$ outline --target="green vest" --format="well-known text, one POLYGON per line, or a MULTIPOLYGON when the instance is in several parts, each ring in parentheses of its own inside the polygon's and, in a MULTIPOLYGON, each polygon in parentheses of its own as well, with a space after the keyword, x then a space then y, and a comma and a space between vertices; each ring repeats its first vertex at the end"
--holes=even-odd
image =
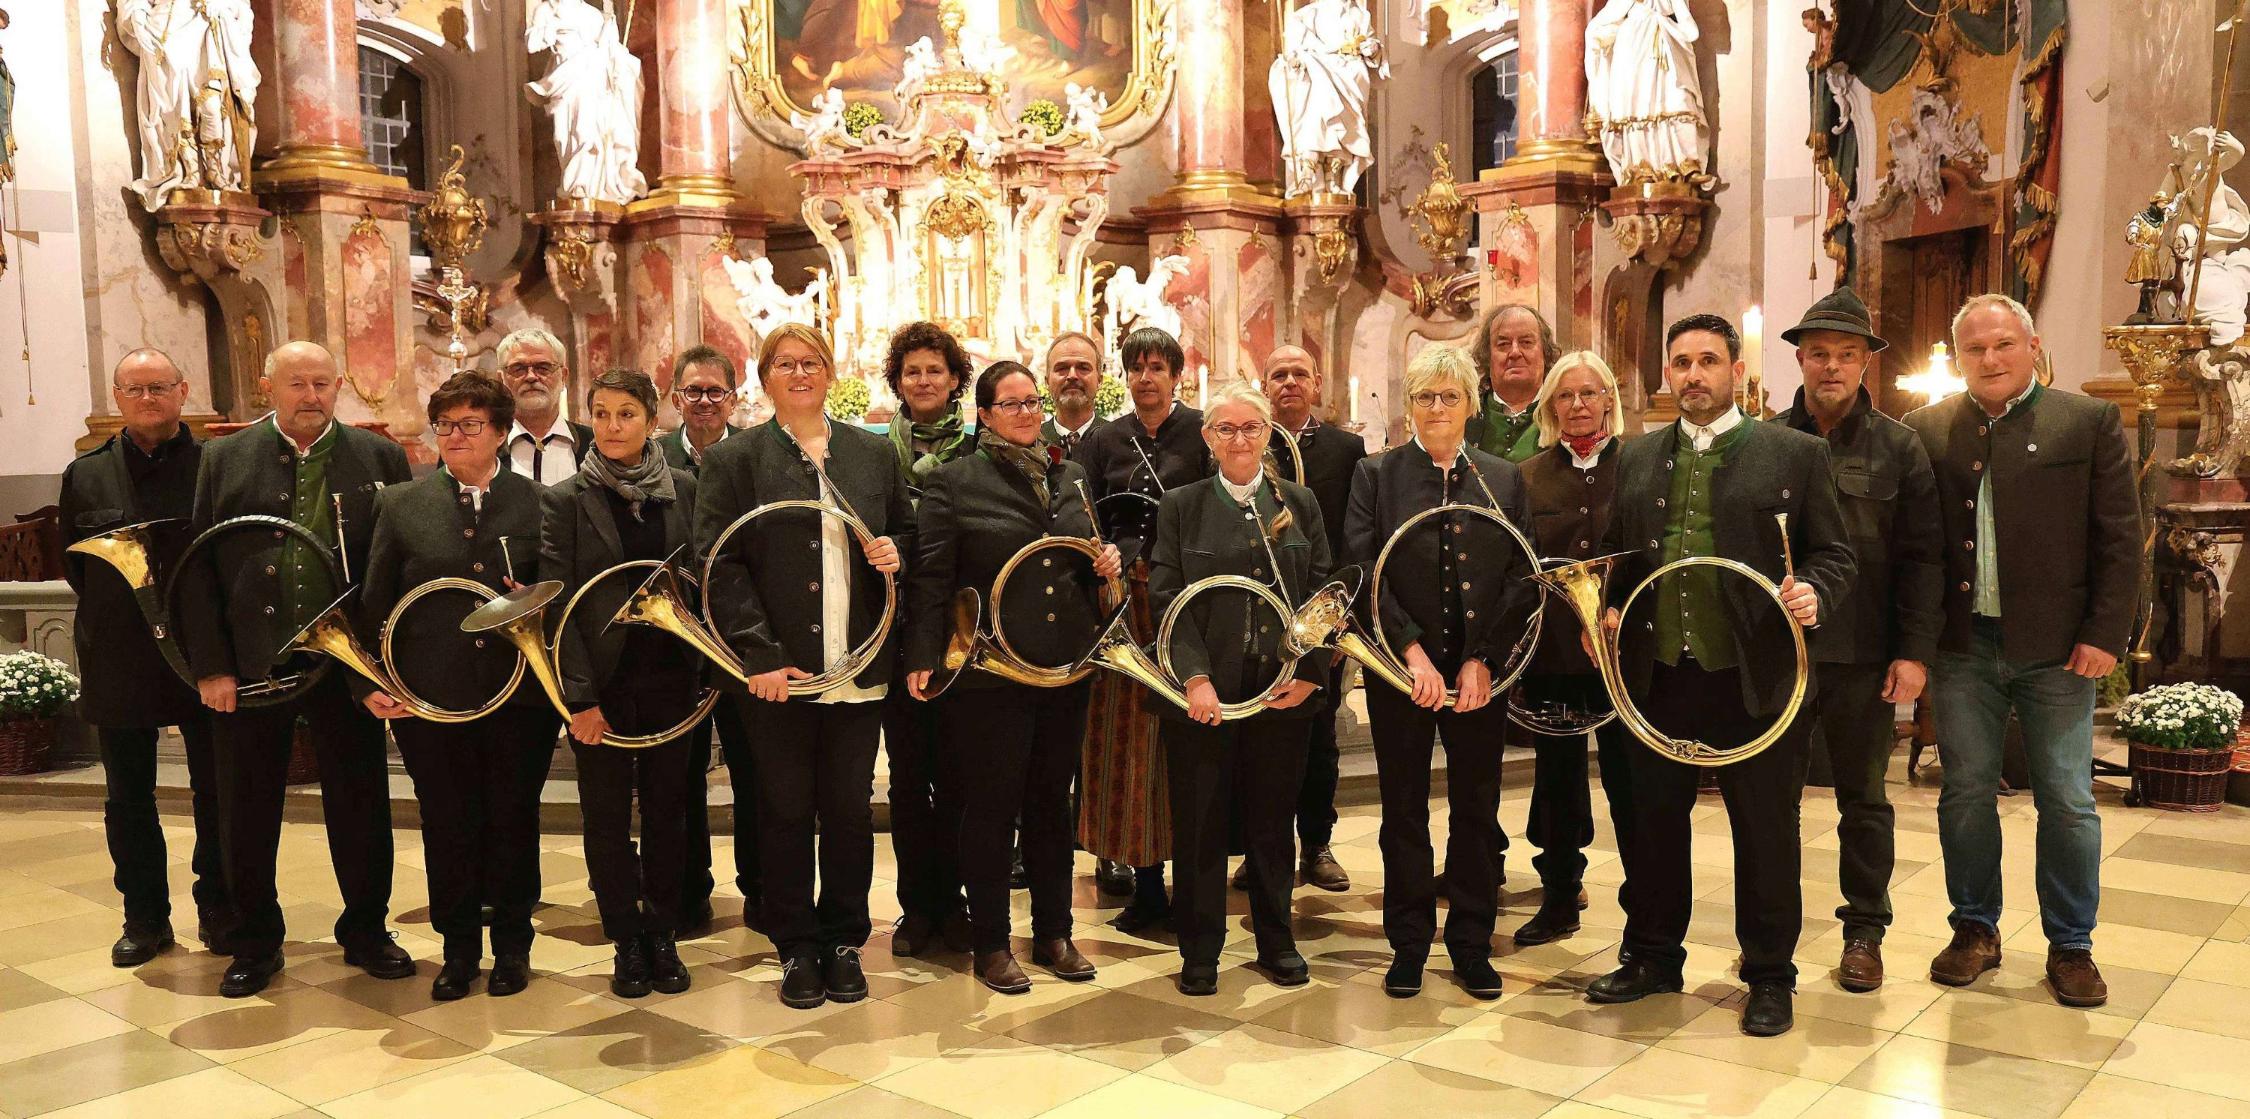
MULTIPOLYGON (((1678 665, 1683 651, 1692 655, 1702 669, 1717 671, 1737 666, 1739 655, 1720 585, 1720 573, 1716 568, 1698 567, 1664 576, 1655 590, 1656 655, 1667 665, 1678 665)), ((1753 420, 1745 415, 1744 421, 1717 439, 1708 451, 1696 452, 1681 431, 1667 504, 1670 515, 1661 538, 1661 561, 1666 564, 1691 556, 1716 555, 1711 482, 1731 450, 1745 437, 1753 420)))
MULTIPOLYGON (((310 531, 333 551, 337 545, 337 532, 326 471, 332 452, 341 437, 334 423, 304 454, 295 456, 294 483, 290 519, 310 531)), ((283 604, 292 625, 303 626, 333 601, 340 591, 329 578, 324 565, 294 536, 284 538, 280 556, 283 604)), ((294 454, 295 446, 283 435, 284 445, 294 454)))
POLYGON ((1534 417, 1535 408, 1528 408, 1519 415, 1511 416, 1502 402, 1495 396, 1487 395, 1484 400, 1481 436, 1477 445, 1478 449, 1513 463, 1522 463, 1540 451, 1538 426, 1534 417))

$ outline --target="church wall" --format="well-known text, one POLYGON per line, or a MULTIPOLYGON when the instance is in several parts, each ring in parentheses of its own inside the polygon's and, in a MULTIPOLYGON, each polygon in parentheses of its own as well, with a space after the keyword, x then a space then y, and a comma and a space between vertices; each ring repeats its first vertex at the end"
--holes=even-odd
POLYGON ((1768 3, 1761 14, 1760 27, 1765 64, 1760 83, 1764 101, 1761 226, 1763 235, 1761 306, 1765 321, 1762 369, 1769 407, 1786 408, 1802 382, 1793 347, 1780 339, 1780 332, 1799 320, 1807 306, 1834 288, 1834 263, 1819 248, 1822 196, 1805 137, 1810 125, 1808 74, 1803 65, 1814 47, 1813 36, 1802 25, 1797 4, 1768 3))
POLYGON ((1758 9, 1767 5, 1754 0, 1693 0, 1689 7, 1701 30, 1697 53, 1702 72, 1706 114, 1713 123, 1713 166, 1719 179, 1700 248, 1664 295, 1663 313, 1667 320, 1704 312, 1719 314, 1740 325, 1744 310, 1760 303, 1766 266, 1761 199, 1765 191, 1764 90, 1760 81, 1758 9))

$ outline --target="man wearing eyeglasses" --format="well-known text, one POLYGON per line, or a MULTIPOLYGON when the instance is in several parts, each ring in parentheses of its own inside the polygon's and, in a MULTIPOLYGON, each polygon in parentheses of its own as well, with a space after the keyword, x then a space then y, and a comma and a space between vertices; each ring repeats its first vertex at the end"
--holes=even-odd
POLYGON ((516 417, 505 443, 505 464, 542 485, 553 485, 576 474, 578 465, 593 444, 591 428, 562 418, 563 400, 569 389, 570 372, 561 342, 552 334, 540 328, 523 328, 506 335, 497 348, 502 380, 516 400, 516 417))
MULTIPOLYGON (((73 637, 81 676, 80 716, 97 729, 107 791, 102 820, 125 915, 122 934, 110 951, 114 967, 145 964, 174 942, 167 872, 168 854, 155 799, 158 735, 164 726, 176 726, 185 742, 195 830, 192 863, 199 938, 210 951, 225 954, 233 916, 224 881, 210 720, 197 695, 164 660, 130 586, 106 565, 66 553, 64 575, 79 596, 73 637)), ((65 545, 135 523, 170 520, 173 524, 152 530, 152 562, 157 572, 171 571, 189 539, 183 529, 191 511, 202 445, 180 420, 189 386, 168 355, 145 347, 126 354, 112 374, 113 395, 121 431, 71 463, 63 475, 59 517, 65 545)))
POLYGON ((734 363, 722 352, 708 345, 699 345, 683 351, 676 360, 673 377, 673 399, 681 417, 681 425, 656 440, 671 467, 695 474, 709 446, 742 430, 729 422, 738 400, 738 374, 734 363))

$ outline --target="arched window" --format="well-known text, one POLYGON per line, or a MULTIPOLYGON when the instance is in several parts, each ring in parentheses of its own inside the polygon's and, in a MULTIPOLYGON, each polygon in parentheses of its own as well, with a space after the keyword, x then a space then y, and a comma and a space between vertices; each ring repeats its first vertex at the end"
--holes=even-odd
POLYGON ((1474 171, 1479 172, 1497 166, 1515 153, 1517 137, 1518 64, 1516 51, 1509 50, 1478 71, 1472 80, 1472 126, 1474 171))
POLYGON ((405 179, 414 190, 427 189, 429 177, 425 149, 425 101, 423 81, 407 65, 388 53, 361 45, 358 51, 360 70, 360 111, 363 135, 370 161, 379 171, 405 179))

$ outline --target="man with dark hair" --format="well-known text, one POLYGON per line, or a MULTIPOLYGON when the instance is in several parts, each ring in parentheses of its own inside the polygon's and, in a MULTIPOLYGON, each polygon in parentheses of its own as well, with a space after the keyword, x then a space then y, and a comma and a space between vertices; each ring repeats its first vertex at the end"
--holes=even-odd
POLYGON ((1832 606, 1825 624, 1812 635, 1816 679, 1806 715, 1821 727, 1840 816, 1839 883, 1844 900, 1836 915, 1844 924, 1844 945, 1836 980, 1846 991, 1865 992, 1880 986, 1884 977, 1880 945, 1892 915, 1887 887, 1894 867, 1894 817, 1884 787, 1896 737, 1894 705, 1913 703, 1922 691, 1942 621, 1939 512, 1930 460, 1911 429, 1875 410, 1863 379, 1886 342, 1872 331, 1866 307, 1847 286, 1816 302, 1782 338, 1794 345, 1804 381, 1792 407, 1774 421, 1826 439, 1830 447, 1832 476, 1857 567, 1852 594, 1832 606))
POLYGON ((1506 304, 1494 308, 1484 319, 1470 354, 1478 371, 1483 402, 1481 411, 1470 419, 1465 436, 1471 446, 1519 464, 1539 452, 1538 431, 1534 416, 1536 398, 1547 371, 1561 354, 1552 329, 1539 310, 1525 304, 1506 304))
MULTIPOLYGON (((1618 604, 1660 566, 1689 557, 1722 557, 1750 567, 1777 587, 1784 612, 1750 582, 1704 565, 1669 574, 1643 599, 1647 613, 1621 629, 1620 667, 1632 698, 1664 733, 1733 749, 1765 733, 1787 704, 1797 669, 1791 626, 1815 627, 1848 592, 1855 567, 1828 472, 1828 446, 1817 437, 1749 417, 1735 402, 1742 370, 1739 335, 1724 318, 1697 314, 1668 329, 1665 377, 1681 412, 1678 421, 1625 444, 1620 454, 1616 503, 1598 554, 1620 554, 1609 589, 1618 604)), ((1799 801, 1806 720, 1797 720, 1761 753, 1718 769, 1734 842, 1736 928, 1743 980, 1750 988, 1740 1027, 1752 1036, 1775 1036, 1791 1029, 1795 949, 1802 926, 1799 801)), ((1638 819, 1625 935, 1626 963, 1587 987, 1596 1003, 1622 1003, 1681 989, 1693 892, 1690 819, 1702 769, 1650 749, 1631 753, 1630 787, 1638 819)), ((1604 629, 1620 634, 1620 612, 1612 607, 1604 629)))
MULTIPOLYGON (((192 859, 199 939, 214 953, 224 953, 233 916, 224 881, 209 714, 161 654, 131 586, 105 567, 75 553, 65 555, 64 575, 79 597, 74 636, 81 676, 80 716, 97 729, 107 793, 102 819, 125 916, 122 934, 110 951, 113 966, 131 967, 146 963, 174 941, 167 873, 168 854, 155 799, 158 737, 163 726, 177 726, 185 745, 195 829, 192 859)), ((180 420, 190 386, 168 355, 145 347, 126 354, 112 373, 112 396, 122 425, 120 432, 70 464, 62 478, 59 519, 65 545, 132 524, 156 521, 184 522, 192 510, 195 481, 203 446, 180 420)), ((188 542, 181 523, 152 531, 150 559, 156 571, 171 571, 188 542)))
POLYGON ((699 345, 680 352, 675 363, 672 380, 672 400, 681 417, 681 425, 656 440, 671 467, 695 474, 709 445, 742 430, 729 422, 738 400, 738 376, 735 363, 715 347, 699 345))
POLYGON ((1073 331, 1058 336, 1050 345, 1046 355, 1044 382, 1051 404, 1051 415, 1042 424, 1041 437, 1070 455, 1093 428, 1097 420, 1095 400, 1102 378, 1098 344, 1089 334, 1073 331))

